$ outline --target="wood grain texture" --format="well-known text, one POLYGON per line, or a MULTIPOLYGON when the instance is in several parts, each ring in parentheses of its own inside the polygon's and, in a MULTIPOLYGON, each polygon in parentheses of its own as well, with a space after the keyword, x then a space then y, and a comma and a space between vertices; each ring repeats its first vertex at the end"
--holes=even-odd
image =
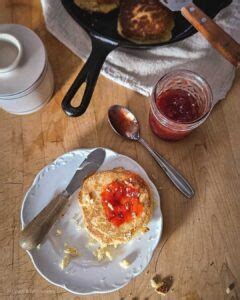
POLYGON ((215 107, 208 121, 183 141, 170 143, 156 139, 149 129, 147 112, 149 108, 149 100, 100 76, 91 104, 86 114, 79 118, 72 119, 65 116, 60 107, 61 100, 82 65, 81 61, 46 31, 39 0, 0 0, 0 23, 18 23, 26 25, 36 31, 45 43, 56 81, 56 92, 51 102, 43 110, 28 116, 14 116, 0 110, 0 208, 0 299, 28 300, 33 299, 68 299, 107 300, 132 299, 136 297, 141 300, 145 299, 188 300, 236 300, 240 298, 240 203, 239 199, 240 189, 240 160, 239 115, 240 73, 238 73, 233 87, 227 98, 215 107), (107 147, 130 156, 141 164, 152 178, 160 192, 164 221, 164 232, 160 243, 149 266, 142 274, 121 290, 112 294, 84 297, 78 297, 48 283, 36 272, 28 256, 18 245, 20 229, 19 214, 23 197, 38 171, 57 157, 67 151, 83 147, 93 147, 97 145, 107 147), (196 197, 192 200, 187 200, 175 189, 153 160, 141 146, 121 139, 113 133, 108 124, 106 112, 108 107, 116 103, 127 105, 136 114, 142 124, 142 134, 156 150, 165 155, 196 187, 196 197), (149 283, 150 278, 157 272, 162 276, 173 275, 174 279, 173 289, 165 298, 155 294, 149 283), (225 292, 230 283, 236 285, 229 295, 225 292))
POLYGON ((203 35, 216 50, 220 53, 230 62, 236 67, 239 68, 240 66, 240 45, 226 32, 219 26, 200 9, 192 3, 191 3, 181 9, 182 15, 203 35))

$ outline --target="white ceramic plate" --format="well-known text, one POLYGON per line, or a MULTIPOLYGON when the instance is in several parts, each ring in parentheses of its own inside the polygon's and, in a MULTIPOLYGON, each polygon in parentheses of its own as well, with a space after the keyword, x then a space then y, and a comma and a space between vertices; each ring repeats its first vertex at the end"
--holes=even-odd
MULTIPOLYGON (((133 160, 128 157, 119 154, 106 148, 106 155, 105 160, 99 170, 108 170, 117 167, 123 167, 139 174, 148 184, 151 189, 155 203, 153 217, 149 224, 150 231, 144 234, 137 235, 131 242, 112 251, 114 257, 113 261, 105 260, 99 262, 94 256, 89 248, 88 241, 88 236, 85 229, 77 227, 74 219, 78 218, 81 219, 81 210, 77 199, 78 191, 73 195, 71 200, 71 204, 64 216, 59 219, 50 231, 45 240, 39 248, 28 252, 34 265, 37 270, 46 280, 71 292, 77 294, 83 294, 105 293, 114 291, 122 287, 144 270, 150 261, 154 250, 159 242, 162 230, 162 216, 160 206, 160 200, 158 192, 156 188, 144 170, 133 160), (78 248, 80 256, 71 260, 70 264, 62 271, 59 267, 59 263, 63 257, 64 244, 78 248), (119 264, 123 259, 127 259, 131 264, 127 269, 123 269, 119 264), (61 235, 56 234, 57 229, 62 231, 61 235)), ((61 192, 67 185, 71 179, 77 168, 81 163, 93 149, 80 149, 63 155, 40 171, 26 195, 23 202, 21 213, 21 222, 23 227, 31 221, 35 215, 45 207, 55 194, 61 192)))

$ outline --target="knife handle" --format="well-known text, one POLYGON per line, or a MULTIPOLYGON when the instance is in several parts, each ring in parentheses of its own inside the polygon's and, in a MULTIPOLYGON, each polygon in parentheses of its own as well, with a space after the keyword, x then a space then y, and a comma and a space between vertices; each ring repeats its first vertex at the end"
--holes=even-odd
POLYGON ((52 200, 21 232, 20 237, 20 246, 25 250, 30 250, 38 246, 43 240, 46 235, 49 231, 64 208, 68 202, 69 198, 69 194, 65 191, 59 195, 52 200))
POLYGON ((181 9, 181 13, 209 42, 216 50, 220 53, 231 63, 238 68, 240 67, 240 45, 228 34, 209 17, 200 9, 192 3, 191 3, 181 9))

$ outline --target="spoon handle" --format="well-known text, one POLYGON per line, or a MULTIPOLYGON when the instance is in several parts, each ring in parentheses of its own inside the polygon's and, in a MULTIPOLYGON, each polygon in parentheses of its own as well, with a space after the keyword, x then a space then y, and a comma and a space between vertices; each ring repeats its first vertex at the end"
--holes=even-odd
POLYGON ((168 161, 157 152, 152 149, 146 141, 142 138, 140 138, 139 141, 149 152, 163 170, 176 187, 188 198, 192 198, 194 195, 194 191, 190 184, 168 161))

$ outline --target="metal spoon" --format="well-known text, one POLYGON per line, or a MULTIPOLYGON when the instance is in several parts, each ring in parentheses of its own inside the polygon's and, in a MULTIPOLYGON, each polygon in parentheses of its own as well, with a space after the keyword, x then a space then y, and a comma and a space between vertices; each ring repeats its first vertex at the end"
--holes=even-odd
POLYGON ((149 145, 140 135, 140 127, 138 121, 132 112, 125 107, 118 105, 114 105, 109 108, 108 113, 108 119, 111 126, 116 133, 130 140, 137 141, 144 146, 156 161, 166 174, 176 187, 188 198, 194 197, 194 190, 185 178, 164 158, 158 153, 152 149, 149 145))

